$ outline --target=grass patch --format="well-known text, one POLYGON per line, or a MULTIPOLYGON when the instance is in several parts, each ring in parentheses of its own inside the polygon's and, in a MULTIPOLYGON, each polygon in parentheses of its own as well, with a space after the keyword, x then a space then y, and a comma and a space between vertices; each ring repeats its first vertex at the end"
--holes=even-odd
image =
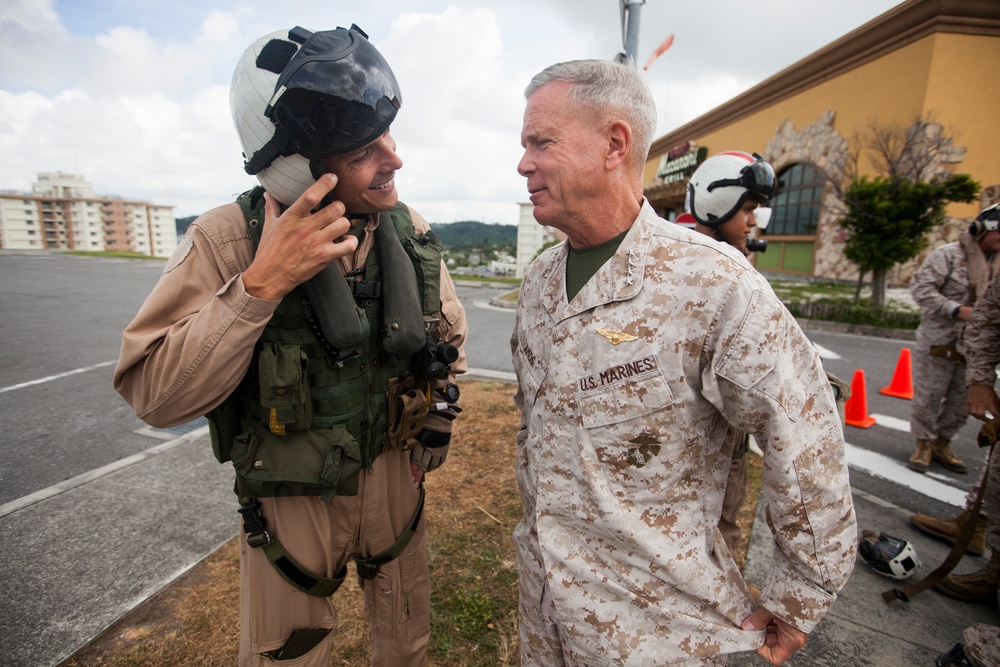
MULTIPOLYGON (((431 667, 504 667, 520 665, 517 623, 518 598, 516 562, 511 534, 522 513, 515 480, 517 411, 512 402, 514 386, 503 383, 465 382, 461 385, 464 414, 457 422, 446 467, 427 476, 426 512, 429 529, 432 624, 427 664, 431 667)), ((60 667, 144 667, 150 665, 196 665, 210 667, 235 665, 238 653, 238 545, 236 537, 153 598, 140 606, 64 663, 60 667)), ((338 626, 330 667, 363 667, 371 664, 361 590, 352 574, 333 598, 338 614, 338 626)), ((737 552, 737 563, 744 561, 760 483, 761 458, 751 455, 748 467, 747 499, 739 515, 744 538, 737 552)))
POLYGON ((916 329, 919 324, 921 312, 915 305, 889 299, 884 306, 878 307, 870 304, 870 287, 863 288, 856 304, 854 297, 857 285, 825 281, 779 280, 771 279, 770 283, 775 292, 793 315, 799 318, 831 321, 852 324, 901 329, 916 329))

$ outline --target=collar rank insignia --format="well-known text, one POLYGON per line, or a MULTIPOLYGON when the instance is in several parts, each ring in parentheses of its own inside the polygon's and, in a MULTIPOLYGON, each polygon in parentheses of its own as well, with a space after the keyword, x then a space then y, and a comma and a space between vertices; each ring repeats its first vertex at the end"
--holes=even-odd
POLYGON ((613 345, 617 345, 623 342, 630 342, 638 340, 638 337, 618 330, 608 330, 601 328, 596 328, 596 331, 602 336, 609 340, 613 345))

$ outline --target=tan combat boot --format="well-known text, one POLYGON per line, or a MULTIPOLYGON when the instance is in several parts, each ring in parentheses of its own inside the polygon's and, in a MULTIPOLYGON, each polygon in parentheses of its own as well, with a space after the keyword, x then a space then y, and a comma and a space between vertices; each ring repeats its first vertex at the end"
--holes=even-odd
MULTIPOLYGON (((970 510, 965 510, 957 516, 943 519, 920 514, 910 515, 910 521, 915 527, 928 534, 939 538, 953 544, 957 541, 958 537, 969 518, 971 514, 970 510)), ((985 550, 987 527, 987 518, 980 513, 976 520, 975 531, 966 549, 968 553, 979 556, 983 554, 985 550)))
POLYGON ((926 473, 929 468, 932 455, 932 446, 936 442, 932 440, 917 439, 916 444, 916 450, 910 457, 907 464, 910 469, 920 473, 926 473))
POLYGON ((947 596, 967 602, 996 602, 998 589, 1000 582, 1000 552, 994 552, 988 564, 982 569, 972 573, 963 575, 949 574, 940 582, 934 586, 935 590, 947 596))
POLYGON ((964 474, 968 472, 966 464, 953 453, 950 447, 950 438, 938 437, 931 445, 931 453, 932 459, 944 467, 954 472, 964 474))

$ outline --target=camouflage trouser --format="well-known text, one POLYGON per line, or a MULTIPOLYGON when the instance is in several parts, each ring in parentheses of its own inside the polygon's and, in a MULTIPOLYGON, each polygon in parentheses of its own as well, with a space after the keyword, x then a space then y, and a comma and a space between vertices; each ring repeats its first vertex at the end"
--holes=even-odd
POLYGON ((982 665, 982 667, 996 667, 1000 662, 996 656, 1000 656, 1000 627, 983 624, 976 624, 966 629, 963 633, 963 638, 965 642, 965 655, 976 665, 982 665))
MULTIPOLYGON (((1000 664, 1000 627, 984 624, 976 624, 964 630, 963 639, 965 646, 965 653, 970 663, 984 667, 995 667, 1000 664)), ((983 500, 983 511, 992 517, 1000 517, 1000 449, 991 456, 984 478, 980 480, 979 484, 986 483, 986 489, 983 500)), ((993 553, 1000 551, 1000 519, 990 521, 987 543, 993 553)), ((967 506, 970 508, 978 490, 978 483, 970 493, 967 499, 967 506)), ((1000 588, 997 592, 998 603, 1000 603, 1000 588)))
POLYGON ((965 380, 965 366, 949 359, 931 356, 926 348, 913 350, 912 365, 914 388, 910 423, 912 433, 916 439, 926 440, 940 437, 950 439, 965 423, 967 416, 965 402, 966 393, 965 380))
POLYGON ((990 464, 985 478, 986 486, 982 508, 987 517, 991 517, 987 537, 987 543, 993 553, 1000 553, 1000 452, 995 444, 993 453, 990 459, 990 464))

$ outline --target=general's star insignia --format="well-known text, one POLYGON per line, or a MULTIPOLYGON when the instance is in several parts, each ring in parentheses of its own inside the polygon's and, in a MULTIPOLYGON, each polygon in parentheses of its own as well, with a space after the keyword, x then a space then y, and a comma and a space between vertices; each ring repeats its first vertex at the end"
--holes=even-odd
POLYGON ((596 328, 596 331, 602 336, 606 338, 614 345, 624 342, 631 342, 639 339, 638 337, 618 330, 608 330, 601 328, 596 328))

